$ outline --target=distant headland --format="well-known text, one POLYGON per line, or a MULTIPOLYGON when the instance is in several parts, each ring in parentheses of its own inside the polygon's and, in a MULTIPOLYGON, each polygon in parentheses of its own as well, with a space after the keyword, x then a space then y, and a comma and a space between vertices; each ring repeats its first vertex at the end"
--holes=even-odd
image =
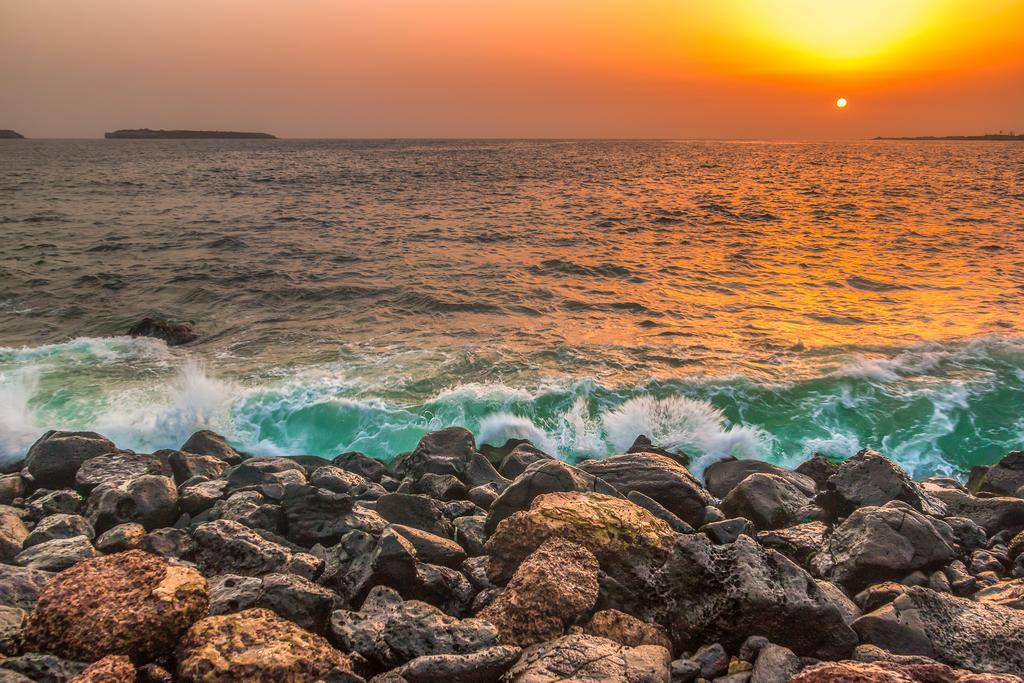
POLYGON ((1015 134, 1012 130, 1008 133, 991 133, 980 135, 961 135, 939 136, 909 136, 905 137, 885 136, 877 136, 874 140, 902 140, 925 141, 1024 141, 1024 134, 1015 134))
POLYGON ((0 129, 0 139, 24 139, 24 136, 17 132, 13 130, 7 129, 0 129))
POLYGON ((177 130, 156 130, 146 128, 142 129, 124 129, 105 133, 105 138, 110 139, 276 139, 276 136, 267 133, 253 132, 219 131, 177 130))

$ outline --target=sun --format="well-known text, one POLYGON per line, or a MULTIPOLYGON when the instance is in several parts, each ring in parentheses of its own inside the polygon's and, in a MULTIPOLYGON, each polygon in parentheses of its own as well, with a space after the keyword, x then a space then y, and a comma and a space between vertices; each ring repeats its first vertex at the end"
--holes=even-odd
POLYGON ((846 107, 848 103, 846 98, 841 97, 836 100, 836 106, 841 109, 846 107))

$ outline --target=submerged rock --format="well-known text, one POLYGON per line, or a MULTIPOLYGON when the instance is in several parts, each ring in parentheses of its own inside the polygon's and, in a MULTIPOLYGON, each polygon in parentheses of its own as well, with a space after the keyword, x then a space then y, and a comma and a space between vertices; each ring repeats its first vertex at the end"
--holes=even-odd
POLYGON ((166 320, 147 317, 132 325, 125 333, 131 337, 150 337, 163 340, 169 346, 176 346, 186 344, 196 340, 198 336, 190 323, 174 323, 166 320))
POLYGON ((27 649, 55 653, 83 661, 92 661, 109 654, 127 655, 138 661, 148 661, 170 653, 181 634, 206 611, 208 603, 206 580, 193 569, 171 565, 161 558, 139 551, 130 551, 86 561, 59 574, 42 592, 25 626, 24 636, 27 649))

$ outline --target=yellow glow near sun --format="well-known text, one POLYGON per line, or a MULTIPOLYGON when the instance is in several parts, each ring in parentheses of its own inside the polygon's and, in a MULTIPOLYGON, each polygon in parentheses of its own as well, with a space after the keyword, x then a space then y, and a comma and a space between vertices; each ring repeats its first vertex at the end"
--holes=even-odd
POLYGON ((844 108, 846 107, 848 103, 846 99, 841 97, 839 98, 838 98, 836 102, 836 106, 839 108, 844 108))

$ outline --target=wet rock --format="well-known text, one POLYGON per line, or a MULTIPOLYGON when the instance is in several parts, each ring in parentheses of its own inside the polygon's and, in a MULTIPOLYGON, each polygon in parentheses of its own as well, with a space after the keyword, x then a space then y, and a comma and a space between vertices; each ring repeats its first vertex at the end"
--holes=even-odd
POLYGON ((192 435, 181 447, 181 451, 198 455, 214 456, 230 464, 237 464, 243 459, 242 455, 227 443, 223 437, 209 430, 200 430, 192 435))
POLYGON ((6 683, 20 683, 22 679, 16 677, 19 673, 26 681, 36 681, 42 683, 65 683, 71 680, 87 667, 85 663, 65 659, 52 655, 32 652, 0 661, 0 679, 6 683))
POLYGON ((120 485, 143 475, 152 474, 171 477, 171 469, 165 458, 153 455, 138 454, 131 452, 113 452, 91 458, 82 463, 75 476, 75 486, 78 491, 86 495, 101 484, 120 485))
POLYGON ((225 460, 212 455, 202 455, 180 451, 163 451, 173 474, 175 480, 179 485, 195 477, 200 477, 210 480, 217 480, 222 478, 229 466, 225 460))
POLYGON ((708 466, 703 474, 708 491, 717 498, 724 499, 741 482, 749 476, 755 474, 767 474, 777 476, 785 480, 807 496, 814 496, 817 486, 812 478, 773 464, 758 460, 726 458, 708 466))
POLYGON ((126 654, 137 661, 147 661, 168 654, 183 631, 206 611, 208 602, 206 581, 193 569, 168 564, 164 559, 138 551, 129 551, 86 561, 58 575, 43 591, 25 627, 24 635, 26 648, 55 653, 90 662, 108 654, 126 654))
POLYGON ((937 568, 955 558, 952 530, 942 521, 923 515, 902 502, 894 501, 880 507, 869 506, 858 509, 833 531, 822 550, 814 558, 812 564, 819 575, 841 584, 851 590, 858 590, 868 585, 891 579, 897 579, 913 571, 937 568))
POLYGON ((459 567, 467 557, 466 553, 459 544, 446 538, 442 537, 411 527, 395 524, 389 528, 403 537, 412 545, 419 560, 432 564, 455 568, 459 567))
POLYGON ((579 469, 597 477, 609 484, 624 496, 633 491, 639 492, 656 501, 682 520, 693 526, 699 526, 704 520, 704 507, 713 501, 696 478, 674 460, 654 453, 633 453, 612 456, 599 460, 589 460, 580 464, 579 469))
POLYGON ((128 522, 137 522, 150 530, 173 525, 179 515, 177 491, 172 480, 168 477, 156 475, 143 475, 119 484, 101 484, 92 491, 87 502, 86 516, 97 532, 101 533, 114 526, 128 522))
POLYGON ((500 522, 515 513, 529 509, 535 499, 541 495, 557 492, 595 492, 618 497, 618 491, 612 486, 592 475, 561 461, 544 459, 533 463, 502 492, 492 505, 487 514, 486 532, 492 534, 500 522))
POLYGON ((253 609, 233 614, 207 617, 196 622, 181 640, 177 648, 178 676, 185 681, 231 682, 244 680, 258 682, 319 680, 335 669, 346 672, 351 670, 349 659, 331 646, 325 639, 302 629, 268 610, 253 609))
POLYGON ((23 547, 28 548, 50 540, 71 538, 77 536, 84 536, 91 540, 95 535, 93 528, 84 517, 79 515, 57 514, 42 519, 24 541, 23 547))
POLYGON ((39 595, 45 586, 53 577, 54 573, 29 568, 0 564, 0 605, 19 608, 28 611, 34 607, 39 595))
POLYGON ((291 491, 281 502, 287 526, 287 537, 292 541, 301 545, 310 546, 316 543, 327 545, 335 544, 347 533, 353 530, 359 530, 376 535, 384 529, 386 522, 377 512, 355 504, 351 496, 316 487, 305 487, 291 491))
POLYGON ((145 317, 130 327, 125 334, 131 337, 150 337, 162 340, 169 346, 176 346, 186 344, 196 340, 198 336, 190 323, 177 323, 157 318, 145 317))
POLYGON ((517 662, 506 674, 502 680, 508 683, 556 683, 569 680, 582 681, 599 681, 611 683, 669 683, 669 652, 660 646, 645 645, 633 648, 626 647, 607 639, 579 634, 566 636, 525 649, 517 662))
POLYGON ((891 603, 861 617, 853 625, 862 643, 876 645, 895 654, 921 655, 949 665, 978 672, 999 673, 1019 673, 1024 671, 1024 611, 987 603, 980 603, 919 587, 911 587, 891 603))
POLYGON ((458 619, 447 615, 438 608, 417 600, 402 601, 395 592, 378 587, 370 594, 360 611, 337 610, 331 615, 330 631, 332 640, 344 649, 356 652, 386 668, 392 668, 422 656, 446 654, 467 654, 498 645, 498 632, 493 624, 478 618, 458 619))
POLYGON ((469 654, 449 654, 425 655, 412 660, 390 673, 409 683, 490 683, 498 680, 518 659, 521 652, 520 648, 508 646, 497 646, 479 650, 469 654))
POLYGON ((824 547, 828 531, 828 527, 823 522, 813 521, 785 528, 760 532, 756 534, 756 540, 762 545, 782 553, 801 566, 808 566, 812 556, 824 547))
POLYGON ((598 597, 598 578, 599 566, 593 554, 582 546, 553 536, 547 540, 523 562, 515 572, 504 591, 477 616, 497 625, 502 643, 507 645, 528 646, 564 635, 566 627, 593 609, 598 597))
POLYGON ((21 552, 24 542, 29 537, 29 532, 22 519, 17 509, 5 507, 0 507, 0 562, 9 563, 21 552))
POLYGON ((38 490, 26 500, 26 511, 28 518, 37 521, 54 514, 77 514, 83 510, 85 501, 78 493, 68 489, 62 489, 54 491, 38 490))
POLYGON ((759 651, 752 671, 751 683, 786 683, 790 678, 798 673, 802 667, 801 659, 786 647, 772 644, 768 644, 759 651))
POLYGON ((374 483, 379 483, 386 472, 384 464, 377 460, 357 452, 347 452, 337 456, 332 460, 332 464, 342 469, 359 475, 374 483))
POLYGON ((145 527, 140 524, 132 522, 115 526, 100 535, 96 540, 95 547, 102 552, 109 554, 139 548, 146 533, 145 527))
POLYGON ((445 514, 443 506, 437 501, 423 495, 399 493, 391 493, 380 497, 376 503, 375 509, 378 514, 389 522, 419 529, 438 536, 449 538, 453 537, 453 527, 445 514))
POLYGON ((941 516, 947 513, 945 505, 922 488, 908 476, 904 470, 883 455, 870 449, 864 449, 838 466, 835 474, 828 479, 818 498, 819 504, 835 518, 845 517, 853 513, 856 509, 868 506, 881 506, 891 501, 901 501, 917 511, 929 515, 941 516))
POLYGON ((468 430, 458 427, 450 427, 424 435, 415 450, 396 459, 394 469, 398 474, 417 480, 428 473, 453 475, 462 480, 468 464, 477 454, 474 437, 468 430))
POLYGON ((24 620, 27 616, 26 610, 20 608, 0 605, 0 654, 6 657, 17 655, 21 648, 21 634, 24 620))
POLYGON ((613 609, 606 609, 595 613, 588 623, 584 627, 584 634, 605 638, 628 647, 636 647, 642 645, 659 645, 671 651, 672 645, 665 631, 660 625, 644 622, 629 614, 613 609))
POLYGON ((346 494, 358 500, 375 500, 386 493, 384 488, 359 474, 332 465, 318 468, 311 473, 309 480, 311 485, 340 494, 346 494))
POLYGON ((837 472, 838 466, 835 462, 820 454, 815 454, 812 458, 800 464, 795 470, 796 473, 801 474, 808 477, 814 481, 817 488, 824 488, 825 484, 830 477, 837 472))
POLYGON ((95 432, 69 432, 52 430, 47 432, 30 447, 24 462, 27 472, 31 478, 31 488, 57 489, 73 486, 78 468, 88 459, 118 450, 114 443, 95 432))
POLYGON ((210 583, 210 614, 216 615, 236 612, 252 608, 262 608, 267 609, 309 631, 323 633, 326 629, 337 596, 332 591, 293 574, 269 574, 262 577, 244 577, 236 575, 226 575, 215 577, 210 583))
POLYGON ((15 564, 34 569, 51 572, 60 572, 82 561, 99 555, 88 538, 83 535, 70 538, 47 541, 31 547, 21 552, 13 560, 15 564))
POLYGON ((86 667, 80 674, 73 679, 72 683, 134 683, 136 679, 136 668, 129 658, 121 655, 108 655, 86 667))
POLYGON ((653 499, 638 491, 632 491, 627 494, 627 499, 645 509, 656 517, 667 523, 672 530, 678 533, 694 533, 693 527, 682 520, 659 503, 653 499))
POLYGON ((314 558, 293 552, 287 547, 267 540, 243 525, 229 520, 219 520, 198 525, 192 534, 197 546, 195 561, 201 572, 207 576, 222 574, 238 574, 246 576, 258 576, 271 573, 294 573, 312 579, 321 563, 314 558))
POLYGON ((223 497, 227 482, 223 480, 211 480, 180 487, 179 493, 179 507, 183 513, 195 515, 211 508, 223 497))
POLYGON ((679 535, 668 559, 656 575, 652 610, 658 621, 665 625, 678 649, 691 650, 702 642, 717 641, 733 652, 750 635, 761 635, 802 655, 833 658, 847 654, 856 642, 856 636, 844 622, 842 613, 806 572, 780 554, 763 548, 746 535, 729 545, 714 545, 704 534, 679 535))
POLYGON ((499 473, 512 481, 519 476, 533 463, 542 460, 554 460, 555 458, 528 443, 523 443, 514 447, 500 462, 499 473))
POLYGON ((808 509, 811 503, 811 498, 795 485, 786 479, 774 474, 756 473, 747 476, 731 490, 721 503, 720 508, 728 517, 743 517, 750 520, 759 529, 777 529, 787 527, 807 520, 813 513, 808 509))
POLYGON ((1018 492, 1024 484, 1024 451, 1015 451, 1006 455, 997 463, 989 468, 971 487, 972 492, 989 494, 1008 497, 1019 497, 1018 492))
POLYGON ((528 511, 516 513, 502 522, 486 543, 486 552, 490 556, 489 573, 495 583, 504 583, 524 559, 550 537, 559 537, 579 544, 591 551, 599 561, 601 568, 622 584, 630 586, 642 583, 669 553, 676 535, 665 523, 642 508, 626 500, 596 493, 551 493, 537 497, 528 511))

